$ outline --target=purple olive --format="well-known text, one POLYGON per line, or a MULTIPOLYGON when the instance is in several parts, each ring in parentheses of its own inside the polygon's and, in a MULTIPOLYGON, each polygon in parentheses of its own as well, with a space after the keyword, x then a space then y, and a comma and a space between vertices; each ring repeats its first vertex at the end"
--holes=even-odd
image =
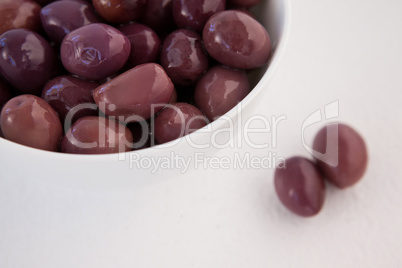
POLYGON ((130 43, 125 35, 113 27, 102 23, 94 23, 82 27, 75 30, 66 35, 61 45, 61 59, 64 66, 70 73, 92 80, 101 80, 121 69, 128 59, 130 52, 130 43))
POLYGON ((180 29, 169 34, 164 41, 161 54, 161 64, 166 71, 166 72, 175 84, 181 86, 186 86, 194 84, 208 68, 208 56, 205 52, 201 38, 198 34, 190 30, 180 29))
POLYGON ((66 153, 79 154, 106 154, 124 152, 130 151, 133 140, 132 134, 126 126, 122 125, 117 122, 107 118, 94 116, 87 116, 79 119, 73 124, 61 141, 61 151, 66 153))
POLYGON ((172 12, 173 0, 149 0, 147 9, 144 14, 141 18, 141 22, 147 25, 160 34, 168 32, 175 28, 175 25, 172 12))
POLYGON ((225 9, 226 0, 173 0, 173 15, 176 25, 180 28, 189 28, 194 30, 197 32, 202 32, 204 26, 208 19, 214 14, 225 9))
POLYGON ((4 106, 1 113, 1 128, 6 139, 21 144, 35 148, 51 151, 58 151, 59 142, 62 135, 62 127, 57 114, 51 107, 51 106, 42 99, 33 95, 20 95, 9 100, 4 106))
POLYGON ((161 42, 158 36, 152 29, 147 26, 142 24, 135 23, 126 25, 119 28, 122 33, 126 35, 131 45, 131 50, 130 55, 126 64, 127 68, 132 68, 140 64, 154 62, 158 59, 161 42))
POLYGON ((298 215, 306 217, 314 216, 322 209, 325 199, 325 184, 323 178, 315 164, 311 161, 303 157, 293 157, 284 161, 283 167, 279 167, 275 170, 274 179, 275 189, 278 196, 283 205, 291 211, 298 215))
POLYGON ((92 0, 93 5, 96 10, 103 18, 109 22, 114 23, 126 23, 140 18, 146 10, 148 2, 147 0, 92 0))
POLYGON ((262 1, 260 0, 229 0, 227 1, 234 5, 244 7, 251 7, 256 5, 262 1))
POLYGON ((165 107, 156 117, 154 121, 154 132, 155 140, 160 144, 168 142, 184 136, 189 134, 203 127, 208 124, 208 120, 199 109, 194 106, 190 104, 184 103, 173 103, 165 107))
POLYGON ((203 31, 203 39, 205 47, 211 57, 223 64, 233 68, 244 69, 252 69, 260 67, 267 63, 271 52, 271 42, 267 32, 263 26, 256 20, 242 11, 231 10, 218 12, 209 19, 206 24, 203 31))
POLYGON ((317 160, 317 163, 324 175, 330 182, 340 188, 350 187, 359 181, 364 176, 368 161, 368 152, 363 138, 352 128, 344 124, 335 123, 328 125, 320 130, 317 134, 314 140, 313 147, 314 150, 322 155, 319 158, 317 154, 313 154, 317 160))
POLYGON ((226 113, 240 102, 250 91, 250 87, 247 75, 245 71, 231 69, 223 66, 215 66, 208 70, 206 74, 199 80, 195 88, 194 97, 197 108, 198 107, 204 112, 208 119, 212 121, 226 113))
POLYGON ((60 43, 67 34, 76 29, 88 24, 93 23, 100 22, 99 18, 96 15, 92 7, 88 2, 75 0, 77 1, 56 1, 49 4, 42 8, 40 15, 43 27, 47 35, 55 42, 60 43))
POLYGON ((23 28, 37 32, 41 29, 40 14, 41 6, 35 2, 30 0, 0 0, 0 34, 12 29, 23 28))
POLYGON ((93 93, 94 99, 102 112, 109 116, 115 116, 117 120, 126 122, 141 121, 149 118, 159 111, 167 104, 173 92, 174 87, 170 79, 160 65, 153 63, 147 63, 133 68, 108 82, 98 87, 93 93))
POLYGON ((75 106, 77 108, 72 111, 70 122, 74 121, 81 117, 89 115, 97 115, 97 108, 92 96, 93 90, 100 85, 94 82, 87 81, 70 75, 63 75, 50 80, 45 86, 42 92, 42 98, 51 105, 53 109, 57 112, 63 124, 67 115, 75 106), (81 103, 82 108, 78 107, 81 103))
POLYGON ((12 29, 0 35, 0 72, 7 81, 15 88, 19 90, 23 93, 35 94, 39 94, 47 80, 53 76, 56 65, 56 58, 53 50, 45 39, 36 33, 25 29, 12 29))

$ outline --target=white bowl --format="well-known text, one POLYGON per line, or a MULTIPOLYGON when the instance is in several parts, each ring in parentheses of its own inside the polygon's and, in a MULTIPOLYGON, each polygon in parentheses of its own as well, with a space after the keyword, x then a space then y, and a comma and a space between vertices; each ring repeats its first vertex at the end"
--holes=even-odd
POLYGON ((269 83, 284 51, 289 31, 290 19, 290 0, 263 0, 259 6, 253 9, 260 21, 267 29, 273 45, 273 54, 267 68, 253 74, 261 78, 247 97, 237 106, 220 119, 198 131, 176 141, 146 149, 121 154, 99 155, 76 155, 48 152, 27 147, 0 138, 0 178, 5 177, 18 179, 26 177, 62 186, 83 189, 125 189, 131 186, 139 187, 143 184, 149 183, 149 179, 157 180, 168 177, 181 175, 183 170, 174 167, 156 170, 151 166, 146 168, 152 159, 169 159, 173 155, 185 158, 191 157, 200 152, 208 155, 213 154, 220 149, 218 144, 223 144, 228 137, 224 135, 216 135, 217 131, 226 125, 232 124, 235 129, 238 116, 246 109, 252 109, 261 95, 270 90, 269 83), (139 159, 143 159, 142 164, 138 165, 139 159))

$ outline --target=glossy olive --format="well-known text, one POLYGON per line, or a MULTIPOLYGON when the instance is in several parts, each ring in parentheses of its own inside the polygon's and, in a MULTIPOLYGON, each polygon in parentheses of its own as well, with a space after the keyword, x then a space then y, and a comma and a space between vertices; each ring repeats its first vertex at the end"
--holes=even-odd
POLYGON ((167 74, 160 65, 153 63, 147 63, 135 67, 100 86, 94 90, 94 99, 102 112, 109 116, 114 116, 117 120, 129 122, 136 121, 141 121, 149 118, 163 108, 168 102, 173 92, 174 86, 167 74))
POLYGON ((42 99, 33 95, 20 95, 9 100, 4 106, 1 113, 1 128, 6 139, 21 144, 35 148, 51 151, 58 151, 59 142, 62 135, 62 127, 57 114, 51 107, 51 106, 42 99))
POLYGON ((117 28, 127 37, 130 42, 131 46, 131 50, 130 55, 126 64, 126 68, 132 68, 140 64, 153 62, 157 61, 159 54, 161 42, 158 36, 152 29, 145 25, 137 23, 133 23, 117 28))
POLYGON ((306 217, 314 216, 322 209, 325 199, 325 184, 323 178, 315 164, 311 161, 303 157, 291 157, 293 158, 286 159, 282 166, 278 167, 275 171, 274 178, 275 189, 279 199, 286 208, 298 215, 306 217))
POLYGON ((366 169, 368 161, 368 152, 363 138, 354 129, 347 125, 338 123, 334 123, 326 126, 319 131, 314 139, 313 148, 315 151, 321 154, 314 153, 318 165, 327 179, 339 188, 344 188, 352 186, 362 178, 366 169))
POLYGON ((194 96, 196 106, 204 112, 208 119, 212 121, 226 113, 240 102, 250 91, 249 81, 245 71, 237 70, 221 66, 215 66, 210 69, 207 72, 198 82, 195 89, 194 96))
POLYGON ((194 106, 190 104, 184 103, 173 103, 165 107, 156 117, 154 121, 154 133, 155 139, 159 144, 168 142, 184 136, 189 134, 207 125, 208 120, 199 109, 194 106))
POLYGON ((214 14, 225 9, 226 0, 173 0, 173 15, 176 25, 180 28, 187 28, 192 29, 198 32, 202 32, 204 26, 207 20, 214 14))
POLYGON ((42 8, 40 15, 42 24, 45 31, 49 38, 58 43, 61 43, 62 39, 69 33, 74 30, 88 24, 93 23, 100 22, 99 18, 96 15, 92 7, 88 2, 75 0, 76 1, 56 1, 49 4, 42 8))
POLYGON ((203 47, 201 37, 194 31, 184 29, 180 29, 169 34, 164 41, 161 54, 161 64, 175 85, 186 86, 194 84, 208 68, 209 59, 203 47))
POLYGON ((126 126, 122 125, 115 121, 107 118, 94 116, 87 116, 79 119, 73 124, 61 141, 61 151, 66 153, 81 154, 106 154, 130 151, 133 139, 131 132, 126 126))
POLYGON ((37 3, 31 0, 0 0, 0 34, 12 29, 23 28, 38 32, 41 28, 40 14, 41 6, 37 3))
POLYGON ((53 50, 47 41, 43 37, 32 31, 24 29, 14 29, 3 33, 0 37, 0 72, 7 81, 15 88, 19 90, 23 93, 35 94, 39 94, 47 80, 51 78, 55 72, 56 62, 56 58, 53 50))
POLYGON ((66 117, 71 110, 68 122, 72 122, 83 116, 92 115, 97 115, 97 107, 93 99, 92 94, 94 89, 100 85, 97 83, 88 81, 69 75, 62 75, 64 76, 59 76, 49 81, 45 86, 42 92, 42 98, 51 105, 53 109, 57 112, 63 124, 66 117))
POLYGON ((146 0, 92 0, 93 5, 96 10, 103 18, 109 22, 114 23, 126 23, 131 21, 136 20, 142 16, 145 11, 147 7, 148 1, 146 0))
POLYGON ((75 30, 66 35, 61 45, 61 59, 64 67, 71 73, 92 80, 99 80, 113 74, 122 68, 128 59, 130 52, 130 43, 125 35, 112 26, 100 23, 94 23, 82 27, 75 30))
POLYGON ((256 20, 244 12, 235 10, 229 10, 218 12, 209 19, 206 24, 203 31, 203 39, 205 47, 209 54, 216 60, 223 64, 233 68, 246 69, 252 69, 260 67, 267 63, 271 52, 271 42, 267 32, 263 26, 256 20))

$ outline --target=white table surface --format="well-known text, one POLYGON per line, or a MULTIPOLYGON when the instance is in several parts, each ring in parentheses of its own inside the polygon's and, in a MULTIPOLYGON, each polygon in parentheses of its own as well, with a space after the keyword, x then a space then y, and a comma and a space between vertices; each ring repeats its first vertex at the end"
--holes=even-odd
MULTIPOLYGON (((84 267, 201 268, 332 267, 402 267, 402 141, 402 107, 402 0, 369 1, 357 0, 351 1, 293 0, 292 5, 292 24, 288 45, 268 91, 253 112, 267 117, 285 115, 287 119, 280 123, 276 148, 254 149, 245 144, 240 148, 222 150, 215 156, 222 157, 249 153, 256 157, 264 157, 270 150, 279 156, 308 155, 301 142, 301 127, 305 119, 315 111, 334 101, 339 101, 339 119, 352 125, 366 138, 370 154, 370 163, 364 179, 354 187, 340 191, 329 185, 325 206, 318 216, 306 219, 292 215, 279 204, 273 189, 273 170, 260 168, 250 169, 208 169, 190 170, 180 176, 149 185, 140 190, 128 189, 121 191, 93 191, 65 188, 30 179, 30 175, 19 180, 4 178, 0 179, 0 268, 79 268, 84 267), (158 196, 170 197, 162 201, 158 196)), ((253 135, 254 143, 261 143, 271 138, 270 134, 253 135)), ((305 139, 311 141, 315 129, 324 123, 309 128, 305 139)))

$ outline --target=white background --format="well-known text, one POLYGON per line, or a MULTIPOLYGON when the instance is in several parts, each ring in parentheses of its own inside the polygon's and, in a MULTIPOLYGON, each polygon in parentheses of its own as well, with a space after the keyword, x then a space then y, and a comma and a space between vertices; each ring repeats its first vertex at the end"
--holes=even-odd
MULTIPOLYGON (((90 191, 65 188, 30 179, 29 173, 21 179, 0 178, 0 267, 58 268, 103 267, 179 268, 198 267, 202 268, 317 267, 402 267, 402 171, 400 162, 402 158, 402 0, 356 1, 300 0, 292 2, 292 23, 288 46, 267 92, 254 110, 254 114, 288 116, 278 128, 278 147, 268 149, 281 156, 308 155, 301 143, 301 125, 310 114, 335 100, 339 100, 340 120, 354 126, 365 137, 370 153, 370 163, 364 179, 353 187, 342 192, 328 185, 327 197, 323 210, 318 216, 306 219, 292 215, 279 204, 273 189, 273 169, 191 170, 182 175, 151 183, 140 189, 90 191)), ((256 150, 244 144, 241 148, 220 151, 216 156, 232 156, 236 152, 243 154, 249 151, 253 156, 264 157, 268 150, 256 150)), ((254 141, 261 143, 270 139, 270 135, 262 134, 254 137, 254 141)), ((308 139, 315 133, 311 130, 308 139)))

